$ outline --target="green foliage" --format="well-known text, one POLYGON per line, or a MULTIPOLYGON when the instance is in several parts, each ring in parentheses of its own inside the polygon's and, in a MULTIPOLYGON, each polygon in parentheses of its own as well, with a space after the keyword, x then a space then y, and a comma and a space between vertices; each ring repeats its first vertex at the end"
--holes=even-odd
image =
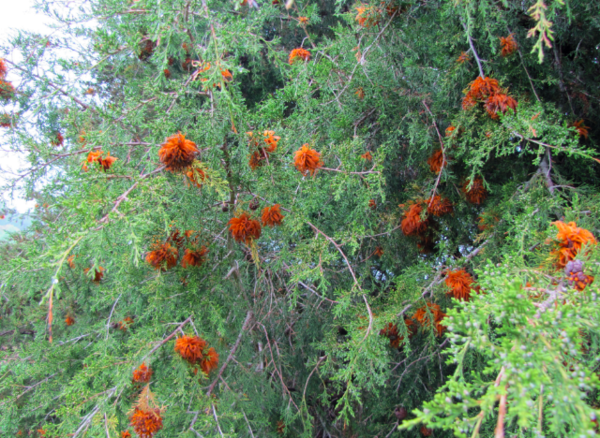
MULTIPOLYGON (((533 437, 595 436, 598 411, 599 306, 597 280, 577 290, 569 272, 557 264, 557 221, 572 222, 600 238, 598 154, 598 64, 599 10, 590 1, 390 1, 355 4, 345 1, 85 1, 76 9, 41 0, 38 8, 53 18, 57 30, 49 35, 21 33, 0 49, 16 91, 3 105, 9 125, 0 129, 0 144, 26 163, 16 174, 4 173, 6 197, 16 193, 37 201, 30 227, 0 242, 0 435, 88 436, 118 436, 127 429, 143 386, 132 381, 132 372, 144 362, 154 371, 149 385, 164 424, 155 437, 418 437, 430 427, 435 437, 494 435, 533 437), (490 115, 481 99, 471 110, 461 107, 466 93, 479 74, 498 80, 500 92, 518 100, 518 107, 490 115), (207 375, 174 352, 175 340, 184 334, 203 337, 219 354, 219 367, 207 375), (194 162, 184 172, 167 172, 158 152, 166 140, 179 131, 198 146, 194 162), (234 240, 229 221, 245 212, 260 222, 263 208, 281 205, 282 224, 262 228, 260 238, 245 243, 234 240), (446 274, 463 268, 477 283, 468 302, 452 298, 446 274), (305 143, 319 153, 323 166, 312 176, 295 168, 295 154, 305 143), (147 258, 166 242, 176 249, 177 263, 172 269, 153 269, 147 258), (415 203, 425 230, 405 236, 402 223, 415 203), (204 246, 208 251, 201 266, 182 268, 183 255, 204 246), (452 203, 452 212, 437 216, 427 209, 434 194, 452 203), (502 58, 499 38, 514 34, 518 50, 502 58), (468 193, 480 176, 487 197, 478 205, 468 193), (427 159, 441 149, 447 166, 434 174, 427 159), (308 49, 311 59, 288 62, 291 50, 308 49), (103 167, 93 155, 101 152, 118 160, 103 167), (266 130, 281 138, 268 150, 266 130)), ((586 278, 599 277, 600 250, 590 241, 574 254, 586 278)))

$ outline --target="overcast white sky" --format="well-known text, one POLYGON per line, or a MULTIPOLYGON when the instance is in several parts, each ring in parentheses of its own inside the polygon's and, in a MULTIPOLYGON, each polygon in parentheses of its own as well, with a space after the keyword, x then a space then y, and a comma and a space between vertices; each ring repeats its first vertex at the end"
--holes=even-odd
MULTIPOLYGON (((42 32, 46 29, 44 23, 48 21, 47 17, 36 13, 33 9, 34 0, 0 0, 0 42, 5 43, 10 35, 14 35, 18 29, 29 31, 42 32)), ((3 168, 17 169, 19 165, 18 158, 0 150, 0 163, 3 168)), ((23 199, 14 199, 8 204, 22 213, 32 208, 35 203, 34 201, 27 202, 23 199)), ((4 55, 0 52, 0 56, 4 55)))

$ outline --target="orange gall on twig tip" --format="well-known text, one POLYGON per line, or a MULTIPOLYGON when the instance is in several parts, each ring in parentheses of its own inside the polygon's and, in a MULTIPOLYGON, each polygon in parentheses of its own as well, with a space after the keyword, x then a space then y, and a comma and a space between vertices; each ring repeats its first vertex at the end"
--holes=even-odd
POLYGON ((564 268, 568 262, 573 261, 584 245, 596 245, 597 241, 592 233, 585 229, 577 227, 575 222, 565 223, 561 221, 551 223, 559 229, 556 238, 558 241, 558 248, 552 251, 551 255, 557 259, 555 263, 556 267, 560 269, 564 268))
POLYGON ((165 165, 167 170, 173 172, 184 170, 192 164, 197 153, 199 152, 195 143, 186 139, 184 135, 179 133, 167 138, 167 139, 159 151, 159 160, 165 165))
POLYGON ((404 218, 401 223, 401 227, 404 235, 409 236, 418 235, 423 233, 427 230, 428 220, 421 220, 422 206, 418 203, 413 203, 409 208, 404 214, 404 218))
POLYGON ((306 62, 310 60, 311 55, 309 51, 305 49, 301 48, 297 48, 292 50, 289 56, 289 60, 288 61, 290 65, 294 64, 297 60, 302 60, 306 62))
POLYGON ((417 310, 413 316, 413 319, 417 321, 421 326, 426 327, 431 327, 432 323, 431 317, 433 317, 433 321, 438 336, 442 336, 446 328, 446 327, 439 323, 445 318, 446 314, 442 312, 438 304, 428 302, 426 305, 417 310))
POLYGON ((281 225, 282 221, 284 217, 280 211, 280 204, 276 204, 271 207, 265 207, 262 211, 261 220, 263 226, 273 227, 277 225, 281 225))
POLYGON ((446 293, 459 300, 465 301, 469 301, 472 290, 478 290, 478 288, 471 287, 474 281, 471 275, 463 269, 448 272, 444 283, 451 289, 446 293))
POLYGON ((456 61, 458 64, 462 64, 471 60, 470 56, 465 52, 461 52, 461 53, 457 59, 456 60, 456 61))
POLYGON ((151 265, 157 270, 160 269, 164 271, 172 268, 176 265, 178 258, 178 253, 177 249, 167 242, 163 244, 154 244, 153 247, 154 249, 149 252, 146 257, 146 261, 151 265))
POLYGON ((130 423, 137 435, 141 438, 151 437, 163 427, 162 419, 160 409, 156 408, 148 408, 146 411, 136 407, 134 412, 130 419, 130 423))
MULTIPOLYGON (((93 282, 98 283, 101 281, 104 275, 104 268, 100 266, 99 266, 97 270, 95 270, 94 277, 92 280, 93 282)), ((86 273, 87 274, 90 270, 90 268, 86 268, 85 270, 84 268, 84 273, 86 273)))
POLYGON ((444 153, 442 149, 438 149, 428 158, 427 163, 429 165, 431 172, 436 173, 434 174, 439 174, 442 169, 448 165, 448 159, 444 157, 444 153))
POLYGON ((294 160, 294 164, 297 169, 305 176, 309 173, 313 176, 316 171, 323 165, 322 161, 320 159, 321 154, 314 149, 310 148, 308 144, 304 144, 299 150, 295 152, 294 160))
POLYGON ((472 180, 467 179, 462 186, 462 190, 465 195, 468 202, 477 205, 479 205, 484 202, 488 195, 488 192, 484 186, 482 178, 476 177, 473 181, 473 183, 470 189, 468 188, 472 180))
POLYGON ((251 219, 248 213, 243 212, 239 217, 232 217, 229 222, 231 234, 237 242, 244 242, 247 244, 254 240, 260 238, 261 232, 261 226, 258 220, 251 219))
POLYGON ((205 340, 197 336, 192 337, 185 335, 176 340, 174 350, 179 353, 182 358, 193 365, 201 361, 204 357, 204 350, 208 345, 205 340))
POLYGON ((500 37, 500 42, 502 47, 501 56, 506 57, 517 51, 518 47, 517 43, 514 37, 514 33, 512 33, 506 37, 500 37))
POLYGON ((438 195, 435 195, 432 200, 431 197, 427 202, 427 213, 439 217, 443 215, 448 214, 453 212, 453 205, 449 200, 438 195))
POLYGON ((194 267, 194 266, 198 267, 202 265, 206 260, 206 254, 208 253, 208 249, 206 247, 202 246, 200 250, 194 251, 186 248, 181 264, 184 269, 190 267, 194 267))
POLYGON ((141 383, 145 383, 149 382, 153 373, 153 371, 151 368, 147 367, 145 363, 143 363, 135 370, 134 370, 132 378, 133 382, 141 383))

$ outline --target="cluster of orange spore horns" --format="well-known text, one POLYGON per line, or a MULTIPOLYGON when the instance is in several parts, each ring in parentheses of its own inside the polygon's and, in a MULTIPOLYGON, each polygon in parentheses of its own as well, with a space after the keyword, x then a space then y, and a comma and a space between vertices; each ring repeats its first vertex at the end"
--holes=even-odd
POLYGON ((219 356, 215 349, 211 347, 208 349, 208 343, 203 339, 198 336, 190 336, 184 335, 176 340, 174 350, 186 361, 192 365, 198 365, 206 375, 218 368, 219 356))

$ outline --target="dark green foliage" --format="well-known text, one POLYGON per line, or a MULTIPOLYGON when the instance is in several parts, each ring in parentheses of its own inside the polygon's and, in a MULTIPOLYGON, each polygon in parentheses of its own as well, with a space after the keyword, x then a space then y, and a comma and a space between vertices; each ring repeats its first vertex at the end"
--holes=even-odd
MULTIPOLYGON (((6 175, 6 194, 18 189, 37 202, 32 226, 2 244, 0 319, 0 436, 34 435, 44 428, 47 437, 118 436, 127 429, 142 386, 132 383, 132 371, 145 362, 154 371, 149 387, 162 410, 163 428, 155 437, 420 437, 421 422, 434 430, 434 437, 493 436, 495 428, 512 437, 593 436, 598 408, 598 280, 578 292, 555 264, 557 221, 573 222, 599 238, 598 97, 600 86, 597 48, 600 18, 597 3, 582 0, 542 1, 386 1, 360 5, 342 1, 287 2, 92 0, 70 10, 45 0, 39 5, 61 25, 53 35, 21 34, 2 49, 10 72, 18 90, 2 110, 18 118, 18 125, 2 129, 1 145, 27 162, 18 175, 6 175), (157 154, 165 139, 180 131, 200 149, 195 167, 206 174, 200 189, 183 173, 166 172, 157 154), (519 104, 492 119, 481 102, 463 111, 462 100, 481 70, 519 104), (197 334, 220 354, 219 368, 205 377, 173 351, 176 337, 197 334), (228 221, 244 212, 259 220, 262 209, 280 203, 283 225, 262 228, 261 238, 246 245, 231 238, 228 221), (480 289, 467 303, 451 299, 444 281, 447 270, 462 269, 472 274, 480 289), (145 257, 161 243, 176 246, 173 233, 196 232, 179 247, 177 267, 154 270, 145 257), (295 153, 305 144, 319 152, 324 167, 305 177, 294 166, 295 153), (406 237, 400 225, 413 202, 421 205, 428 232, 406 237), (438 327, 416 321, 415 312, 435 302, 447 316, 438 327), (264 130, 282 138, 254 170, 248 165, 252 153, 266 147, 264 130), (466 182, 481 177, 489 196, 478 206, 468 200, 466 182), (428 201, 434 193, 453 203, 453 214, 427 215, 428 201), (208 248, 205 264, 185 269, 180 265, 186 249, 208 248), (426 162, 441 147, 448 163, 438 176, 426 162), (118 159, 105 169, 87 157, 99 149, 118 159), (499 39, 513 33, 519 49, 503 58, 499 39), (398 348, 379 332, 391 323, 398 328, 398 348), (311 60, 288 63, 291 50, 310 50, 311 60), (357 7, 370 16, 369 27, 359 25, 357 7), (471 59, 457 62, 462 51, 471 59), (590 128, 581 136, 576 126, 590 128)), ((590 243, 577 254, 586 275, 598 277, 599 250, 590 243)))

